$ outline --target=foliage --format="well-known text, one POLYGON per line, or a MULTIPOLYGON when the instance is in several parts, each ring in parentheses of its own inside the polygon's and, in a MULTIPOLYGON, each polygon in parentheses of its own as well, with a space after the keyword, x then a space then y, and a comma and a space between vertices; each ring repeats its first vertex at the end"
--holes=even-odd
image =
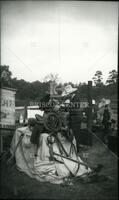
POLYGON ((39 81, 32 82, 32 83, 24 81, 23 79, 19 80, 18 81, 16 78, 12 79, 12 87, 17 89, 16 97, 16 101, 17 105, 19 105, 24 102, 24 99, 29 106, 30 101, 39 101, 46 93, 49 90, 50 84, 49 82, 43 82, 43 83, 39 81), (22 101, 19 101, 20 100, 22 101))
MULTIPOLYGON (((54 74, 47 76, 49 79, 46 80, 46 78, 43 82, 37 81, 39 80, 32 82, 28 82, 22 79, 20 80, 16 79, 18 78, 13 78, 11 77, 12 75, 11 71, 9 70, 9 66, 3 65, 5 66, 0 66, 0 69, 1 75, 4 70, 7 74, 5 77, 5 75, 0 77, 1 83, 2 81, 2 86, 11 87, 17 89, 16 96, 16 106, 24 106, 25 104, 30 105, 30 102, 34 102, 32 101, 38 102, 46 95, 50 88, 50 84, 51 80, 58 80, 58 75, 54 74)), ((99 97, 97 96, 107 97, 114 96, 112 95, 117 94, 117 72, 114 71, 116 70, 112 70, 109 74, 113 81, 106 85, 102 84, 102 72, 99 72, 101 71, 96 72, 95 81, 96 85, 92 87, 92 98, 96 99, 99 97), (116 79, 116 83, 115 81, 116 79)), ((68 83, 58 83, 58 85, 57 89, 59 89, 69 84, 71 84, 72 87, 76 87, 78 88, 77 97, 80 99, 82 97, 86 98, 87 96, 87 85, 88 84, 79 82, 78 84, 75 84, 71 82, 66 82, 68 83)))
POLYGON ((102 71, 96 71, 96 72, 93 78, 94 82, 97 87, 99 87, 103 85, 102 78, 103 80, 102 76, 102 74, 103 76, 102 71))
POLYGON ((113 70, 109 72, 109 76, 106 82, 108 84, 112 84, 117 83, 118 78, 118 74, 116 70, 113 70))
POLYGON ((44 82, 54 81, 57 82, 59 81, 59 76, 60 75, 51 73, 47 75, 44 77, 44 82))
POLYGON ((1 86, 11 87, 11 80, 12 72, 9 70, 9 66, 3 65, 4 66, 0 65, 0 80, 1 86))

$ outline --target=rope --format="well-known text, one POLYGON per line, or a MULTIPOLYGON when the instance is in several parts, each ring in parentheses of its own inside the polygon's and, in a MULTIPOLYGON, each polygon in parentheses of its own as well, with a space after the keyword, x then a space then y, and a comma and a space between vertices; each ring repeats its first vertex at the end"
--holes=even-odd
POLYGON ((66 151, 64 147, 56 135, 55 136, 56 142, 58 145, 61 155, 63 154, 63 151, 68 158, 68 153, 66 151))
MULTIPOLYGON (((56 141, 58 145, 59 149, 59 150, 61 154, 61 155, 64 153, 61 151, 61 147, 64 152, 67 158, 68 157, 72 154, 71 153, 72 147, 74 147, 75 155, 76 153, 77 162, 78 166, 76 171, 74 175, 72 172, 65 163, 63 159, 62 155, 61 158, 65 166, 71 174, 71 175, 76 176, 76 175, 78 172, 80 165, 80 163, 78 161, 78 157, 75 146, 71 141, 71 144, 69 154, 69 156, 64 147, 58 138, 56 136, 56 141)), ((73 161, 75 160, 70 160, 73 161)))
POLYGON ((22 140, 24 136, 24 134, 20 131, 18 131, 22 133, 20 136, 19 140, 14 150, 13 155, 10 155, 12 156, 8 159, 7 164, 12 160, 15 156, 16 151, 22 140))

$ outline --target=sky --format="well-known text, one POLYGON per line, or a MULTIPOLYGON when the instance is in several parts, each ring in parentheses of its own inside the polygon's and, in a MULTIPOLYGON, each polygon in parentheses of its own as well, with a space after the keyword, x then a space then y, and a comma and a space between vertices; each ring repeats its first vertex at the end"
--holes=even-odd
POLYGON ((13 76, 30 82, 38 80, 43 81, 45 76, 51 73, 58 74, 61 82, 68 82, 70 81, 74 83, 87 82, 91 80, 97 70, 101 70, 103 74, 103 81, 105 82, 111 70, 116 69, 117 71, 118 39, 118 2, 110 1, 29 1, 2 1, 1 12, 1 65, 9 65, 12 72, 13 76))

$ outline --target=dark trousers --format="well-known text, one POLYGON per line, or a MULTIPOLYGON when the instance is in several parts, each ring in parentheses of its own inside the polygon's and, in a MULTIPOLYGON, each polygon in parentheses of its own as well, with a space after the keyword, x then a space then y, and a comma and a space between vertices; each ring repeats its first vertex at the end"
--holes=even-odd
POLYGON ((80 132, 81 126, 79 121, 77 121, 73 120, 70 126, 71 130, 72 129, 74 136, 76 140, 77 153, 79 151, 80 137, 80 132))
POLYGON ((102 138, 103 142, 106 142, 107 139, 109 134, 109 123, 107 122, 108 123, 104 123, 103 133, 103 137, 102 138))

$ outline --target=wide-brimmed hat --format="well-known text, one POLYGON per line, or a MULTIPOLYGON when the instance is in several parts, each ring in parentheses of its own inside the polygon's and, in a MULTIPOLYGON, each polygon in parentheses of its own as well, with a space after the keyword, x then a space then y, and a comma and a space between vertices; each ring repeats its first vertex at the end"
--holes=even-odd
POLYGON ((65 96, 66 96, 76 91, 77 89, 78 88, 74 88, 70 85, 66 85, 68 86, 65 86, 64 90, 61 95, 62 97, 65 96))
POLYGON ((39 115, 40 114, 35 114, 37 124, 38 123, 43 124, 43 116, 39 115))

